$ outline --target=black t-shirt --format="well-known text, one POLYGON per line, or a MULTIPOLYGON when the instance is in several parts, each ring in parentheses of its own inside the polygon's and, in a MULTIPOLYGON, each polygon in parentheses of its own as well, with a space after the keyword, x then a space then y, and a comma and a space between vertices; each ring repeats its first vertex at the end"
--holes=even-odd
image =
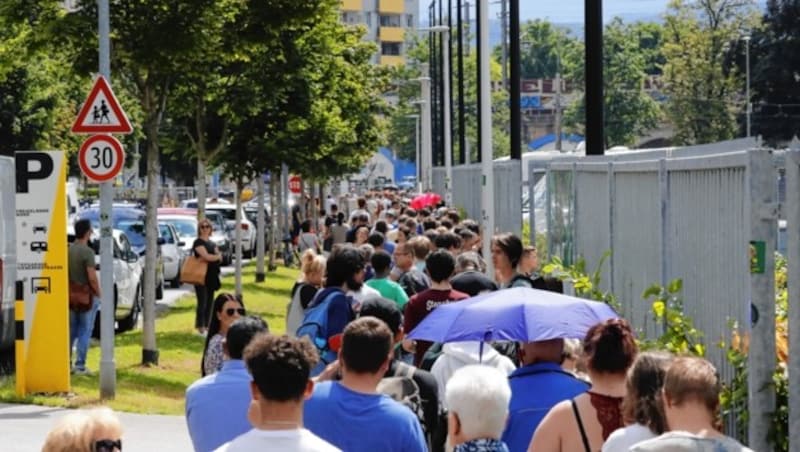
POLYGON ((302 308, 305 310, 313 299, 318 291, 319 289, 310 284, 302 282, 296 282, 292 289, 291 294, 292 299, 299 287, 300 293, 300 300, 302 308))
MULTIPOLYGON (((417 368, 411 378, 416 383, 419 388, 419 392, 425 417, 426 426, 423 426, 426 431, 426 435, 431 435, 439 429, 439 401, 438 386, 435 378, 430 372, 417 368)), ((391 364, 383 378, 394 377, 398 365, 398 361, 392 360, 391 364)))
POLYGON ((451 285, 454 289, 467 294, 471 296, 475 296, 483 292, 498 290, 497 284, 485 275, 482 273, 475 271, 465 271, 454 276, 450 281, 451 285))
MULTIPOLYGON (((215 261, 213 262, 207 262, 207 268, 205 280, 205 286, 214 291, 218 290, 221 286, 219 277, 220 273, 220 261, 215 261)), ((196 257, 200 257, 195 250, 198 246, 204 246, 208 254, 215 254, 217 251, 217 245, 211 241, 206 241, 198 237, 194 242, 192 248, 196 257)))

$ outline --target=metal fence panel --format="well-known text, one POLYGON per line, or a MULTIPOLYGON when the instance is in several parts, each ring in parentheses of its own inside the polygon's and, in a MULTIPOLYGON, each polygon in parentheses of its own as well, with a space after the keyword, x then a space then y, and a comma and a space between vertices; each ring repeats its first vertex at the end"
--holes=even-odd
POLYGON ((679 278, 683 280, 684 311, 693 319, 697 328, 704 332, 708 357, 719 365, 724 363, 724 352, 715 345, 724 339, 727 343, 730 336, 729 322, 735 322, 746 328, 749 302, 749 287, 748 250, 749 224, 745 219, 745 197, 749 192, 745 177, 745 167, 686 171, 671 171, 669 175, 669 200, 668 238, 670 245, 668 273, 670 279, 679 278))
POLYGON ((613 292, 621 304, 626 317, 645 337, 654 338, 661 332, 659 326, 654 322, 650 304, 642 298, 642 294, 649 285, 661 282, 662 250, 661 227, 661 198, 658 170, 647 172, 616 172, 614 176, 614 191, 615 195, 613 218, 614 230, 612 247, 613 251, 613 292))
MULTIPOLYGON (((582 171, 581 165, 577 165, 578 171, 575 178, 576 207, 575 212, 575 245, 578 255, 584 258, 587 263, 587 271, 592 272, 600 265, 604 254, 611 251, 610 228, 610 222, 611 206, 609 194, 609 172, 596 172, 582 171)), ((611 262, 605 262, 601 276, 601 288, 607 290, 611 289, 609 266, 611 262)))

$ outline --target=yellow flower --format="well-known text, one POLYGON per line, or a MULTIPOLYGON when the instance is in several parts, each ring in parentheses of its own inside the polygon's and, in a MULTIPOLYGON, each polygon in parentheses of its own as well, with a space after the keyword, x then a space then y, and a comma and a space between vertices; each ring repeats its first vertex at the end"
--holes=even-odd
POLYGON ((662 301, 655 301, 652 306, 652 309, 655 314, 658 318, 660 318, 664 316, 665 308, 665 303, 662 301))

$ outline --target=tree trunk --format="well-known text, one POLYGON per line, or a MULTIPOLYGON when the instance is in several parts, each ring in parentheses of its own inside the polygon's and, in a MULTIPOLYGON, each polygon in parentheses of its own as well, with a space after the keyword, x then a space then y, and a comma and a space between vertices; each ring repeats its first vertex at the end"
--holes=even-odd
POLYGON ((158 237, 157 210, 159 199, 159 187, 160 165, 158 143, 158 124, 156 119, 151 119, 146 127, 148 141, 147 158, 147 193, 145 234, 146 240, 144 275, 144 304, 143 308, 142 365, 158 365, 159 352, 156 347, 155 320, 156 276, 158 245, 157 241, 158 237))
POLYGON ((263 178, 263 174, 259 174, 257 180, 257 226, 256 230, 257 236, 257 256, 256 254, 257 266, 255 280, 258 283, 265 281, 265 269, 264 265, 265 249, 265 216, 264 212, 265 206, 265 184, 263 178))
POLYGON ((276 199, 277 173, 274 171, 270 171, 270 197, 269 201, 270 205, 270 245, 269 262, 268 267, 270 271, 274 271, 276 269, 275 262, 275 257, 278 247, 278 241, 275 239, 279 236, 276 232, 278 223, 276 223, 277 213, 275 199, 276 199))
POLYGON ((197 205, 197 215, 198 219, 205 217, 205 208, 207 195, 206 184, 206 167, 205 154, 204 150, 198 150, 197 165, 197 179, 196 183, 197 205))
POLYGON ((241 178, 237 178, 235 188, 235 204, 236 208, 235 215, 235 227, 234 231, 235 255, 236 262, 235 267, 235 293, 238 295, 242 295, 242 260, 243 256, 242 243, 242 212, 241 193, 243 186, 241 178))

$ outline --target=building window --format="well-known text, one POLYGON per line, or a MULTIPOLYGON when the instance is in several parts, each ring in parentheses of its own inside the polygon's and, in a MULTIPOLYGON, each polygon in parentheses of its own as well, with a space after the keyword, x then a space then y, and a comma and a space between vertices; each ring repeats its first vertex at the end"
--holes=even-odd
POLYGON ((402 27, 402 22, 401 15, 380 15, 380 26, 385 27, 402 27))
POLYGON ((381 55, 394 56, 399 56, 401 53, 401 43, 381 42, 381 55))
POLYGON ((406 14, 407 24, 407 28, 414 28, 414 16, 410 14, 408 14, 407 16, 406 14))
POLYGON ((365 22, 368 27, 371 27, 372 25, 372 13, 370 12, 365 12, 365 22))

